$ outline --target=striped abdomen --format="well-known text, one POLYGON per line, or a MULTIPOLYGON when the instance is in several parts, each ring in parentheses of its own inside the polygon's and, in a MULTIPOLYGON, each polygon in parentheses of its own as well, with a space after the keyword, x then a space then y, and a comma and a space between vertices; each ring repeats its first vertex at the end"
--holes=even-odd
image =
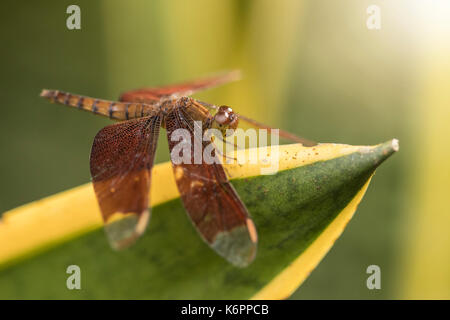
POLYGON ((89 111, 95 114, 106 116, 112 119, 125 120, 155 115, 159 112, 159 106, 140 103, 131 103, 110 101, 77 95, 57 90, 48 90, 44 89, 41 93, 41 97, 44 97, 48 99, 52 102, 63 104, 83 110, 89 111))

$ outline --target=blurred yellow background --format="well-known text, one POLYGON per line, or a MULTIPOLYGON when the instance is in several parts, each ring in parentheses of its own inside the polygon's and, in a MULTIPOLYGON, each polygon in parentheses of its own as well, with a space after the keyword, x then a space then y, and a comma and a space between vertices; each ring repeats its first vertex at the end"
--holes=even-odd
MULTIPOLYGON (((396 138, 400 140, 400 152, 379 170, 354 218, 329 254, 292 298, 296 299, 335 298, 383 299, 398 298, 450 298, 450 202, 448 198, 450 173, 450 2, 445 0, 373 1, 349 0, 329 1, 209 0, 105 1, 84 1, 4 1, 0 14, 1 64, 0 93, 2 113, 0 129, 1 158, 0 212, 89 181, 88 157, 94 135, 108 120, 59 106, 49 104, 38 97, 41 88, 54 88, 101 98, 116 99, 121 92, 138 87, 166 84, 206 75, 222 70, 241 69, 244 76, 242 81, 196 95, 204 101, 230 105, 240 113, 317 141, 370 145, 396 138), (75 3, 81 7, 81 30, 67 30, 66 25, 66 7, 75 3), (368 290, 366 268, 372 264, 381 266, 382 290, 368 290), (366 26, 369 5, 377 5, 380 10, 381 29, 372 30, 366 26)), ((157 155, 157 162, 168 160, 167 143, 162 134, 157 155)))

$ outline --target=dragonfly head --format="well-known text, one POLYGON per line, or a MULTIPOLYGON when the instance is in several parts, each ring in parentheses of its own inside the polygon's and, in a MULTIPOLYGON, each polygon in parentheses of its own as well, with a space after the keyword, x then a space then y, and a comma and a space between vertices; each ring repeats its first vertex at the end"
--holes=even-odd
POLYGON ((212 123, 212 127, 221 131, 223 136, 226 137, 227 135, 227 129, 231 129, 234 130, 237 128, 239 120, 237 114, 233 112, 233 110, 228 106, 220 106, 217 112, 214 116, 213 122, 212 123))

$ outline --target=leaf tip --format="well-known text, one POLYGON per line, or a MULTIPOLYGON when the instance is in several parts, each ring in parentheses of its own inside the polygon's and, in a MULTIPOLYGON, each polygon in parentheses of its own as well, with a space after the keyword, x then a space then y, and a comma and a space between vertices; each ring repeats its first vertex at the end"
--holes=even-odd
POLYGON ((400 151, 399 150, 399 140, 394 138, 394 139, 391 140, 390 143, 391 141, 391 146, 394 152, 400 151))
POLYGON ((380 150, 381 148, 382 153, 385 157, 385 159, 392 155, 394 153, 398 151, 399 151, 399 140, 394 138, 394 139, 388 141, 379 145, 380 150))
POLYGON ((380 144, 370 151, 368 152, 371 153, 375 158, 375 166, 378 167, 378 166, 392 155, 399 150, 399 140, 397 139, 393 139, 386 142, 380 144))

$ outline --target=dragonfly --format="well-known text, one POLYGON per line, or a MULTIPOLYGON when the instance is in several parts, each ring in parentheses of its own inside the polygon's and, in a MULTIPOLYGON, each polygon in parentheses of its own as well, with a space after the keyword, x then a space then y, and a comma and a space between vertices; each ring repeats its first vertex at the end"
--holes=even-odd
MULTIPOLYGON (((150 219, 149 196, 151 177, 160 128, 166 129, 170 153, 174 148, 176 143, 169 138, 178 129, 187 129, 191 134, 190 147, 194 148, 195 143, 206 149, 207 142, 193 134, 196 125, 201 122, 201 132, 214 128, 226 135, 226 130, 237 128, 240 119, 256 127, 271 130, 271 127, 236 113, 228 106, 217 106, 189 97, 194 93, 221 85, 239 79, 239 71, 233 71, 214 76, 186 82, 181 84, 132 90, 122 94, 117 102, 89 97, 57 90, 42 89, 41 96, 52 102, 80 109, 118 121, 101 129, 94 138, 90 156, 90 171, 93 185, 104 223, 107 238, 114 249, 124 249, 133 244, 144 232, 150 219)), ((256 255, 258 238, 256 227, 245 205, 230 182, 220 161, 209 163, 202 162, 176 163, 171 159, 175 179, 183 205, 192 223, 204 241, 221 256, 234 265, 240 267, 246 267, 253 261, 256 255)), ((315 143, 279 129, 280 136, 305 145, 310 145, 315 143)), ((213 149, 212 156, 219 157, 213 149)), ((191 150, 191 158, 195 150, 191 150)))

